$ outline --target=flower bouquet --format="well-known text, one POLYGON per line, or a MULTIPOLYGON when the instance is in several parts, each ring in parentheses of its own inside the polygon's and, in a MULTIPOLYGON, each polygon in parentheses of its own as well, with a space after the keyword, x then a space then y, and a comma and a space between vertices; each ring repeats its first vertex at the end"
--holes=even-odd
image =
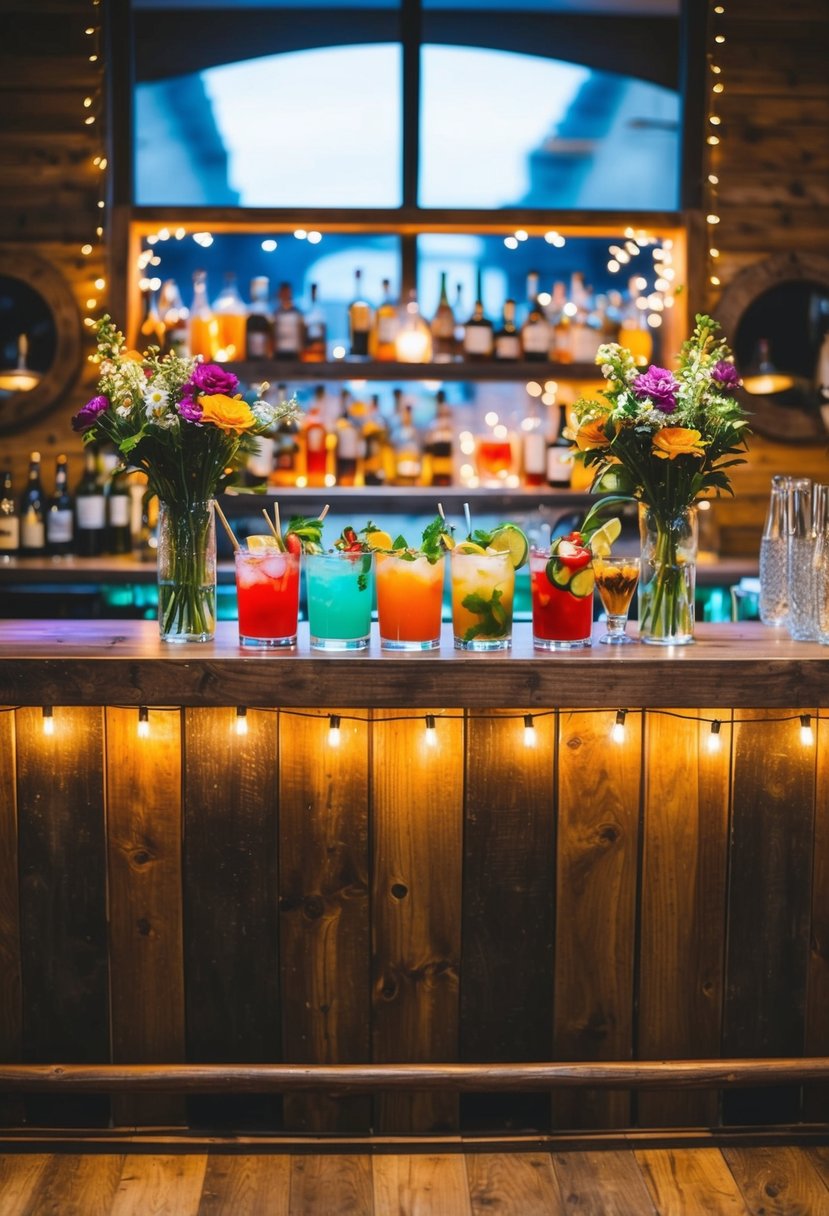
POLYGON ((215 629, 215 532, 212 500, 232 481, 256 447, 256 437, 273 427, 281 418, 297 414, 294 400, 275 407, 260 398, 249 405, 241 396, 237 377, 222 367, 150 347, 143 355, 126 347, 123 336, 107 315, 95 324, 100 375, 97 394, 72 419, 73 429, 83 434, 84 442, 111 442, 120 453, 124 465, 144 471, 150 492, 159 498, 159 622, 162 639, 173 641, 210 640, 215 629))
POLYGON ((696 555, 695 500, 710 491, 732 493, 727 468, 744 462, 747 420, 734 393, 741 383, 728 346, 717 336, 719 324, 706 315, 697 315, 694 333, 681 347, 676 373, 653 365, 643 372, 628 351, 616 344, 600 345, 596 360, 607 383, 601 401, 582 399, 575 404, 577 458, 596 470, 593 489, 613 490, 640 503, 642 563, 639 591, 639 627, 642 640, 666 645, 692 641, 694 618, 694 566, 696 555))

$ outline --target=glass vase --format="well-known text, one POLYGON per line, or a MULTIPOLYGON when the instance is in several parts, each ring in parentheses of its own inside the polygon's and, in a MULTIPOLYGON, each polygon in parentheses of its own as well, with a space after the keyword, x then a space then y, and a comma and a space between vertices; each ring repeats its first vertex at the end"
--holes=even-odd
POLYGON ((181 503, 159 502, 157 559, 159 624, 161 640, 174 643, 211 641, 215 631, 216 607, 216 547, 215 522, 212 501, 181 503))
POLYGON ((695 614, 694 604, 697 549, 697 513, 694 507, 684 508, 667 518, 642 503, 639 510, 641 553, 638 598, 639 636, 643 642, 656 645, 686 645, 693 641, 695 614))

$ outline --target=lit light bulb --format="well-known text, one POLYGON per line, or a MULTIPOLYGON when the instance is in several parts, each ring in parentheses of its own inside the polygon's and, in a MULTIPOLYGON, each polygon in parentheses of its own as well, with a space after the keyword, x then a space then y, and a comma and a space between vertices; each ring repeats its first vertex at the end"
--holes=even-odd
POLYGON ((617 711, 615 721, 611 731, 611 737, 614 742, 619 743, 624 742, 625 736, 625 720, 627 711, 622 709, 617 711))
POLYGON ((524 715, 524 745, 527 747, 535 747, 537 743, 537 732, 534 724, 534 720, 531 714, 524 715))
POLYGON ((245 707, 239 706, 236 710, 236 715, 235 728, 237 736, 246 736, 248 733, 248 726, 247 711, 245 707))
POLYGON ((427 746, 434 748, 437 744, 436 724, 434 715, 428 714, 425 719, 426 730, 425 739, 427 746))
POLYGON ((144 706, 140 706, 138 712, 138 717, 137 734, 139 738, 145 738, 149 736, 149 727, 148 708, 144 706))
POLYGON ((719 753, 722 745, 720 735, 721 724, 719 720, 714 720, 711 724, 711 728, 707 743, 707 748, 709 753, 714 754, 719 753))
POLYGON ((814 734, 811 723, 811 715, 806 714, 800 716, 800 735, 801 741, 804 746, 810 746, 814 744, 814 734))
POLYGON ((43 728, 44 735, 50 736, 54 734, 54 723, 53 710, 51 706, 44 706, 42 710, 43 728))
POLYGON ((339 747, 340 743, 340 717, 333 714, 329 716, 329 721, 328 744, 332 747, 339 747))

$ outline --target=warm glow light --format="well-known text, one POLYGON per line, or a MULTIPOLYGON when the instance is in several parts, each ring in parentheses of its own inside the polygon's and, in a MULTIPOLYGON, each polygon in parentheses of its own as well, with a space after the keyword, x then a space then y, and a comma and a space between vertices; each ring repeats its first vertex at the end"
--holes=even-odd
POLYGON ((715 719, 711 724, 711 728, 707 743, 707 748, 710 754, 715 754, 720 752, 722 744, 720 736, 721 722, 715 719))
POLYGON ((92 253, 93 249, 92 245, 88 244, 84 244, 81 248, 81 252, 83 256, 88 256, 92 253))
POLYGON ((322 239, 322 235, 319 231, 313 230, 308 233, 307 239, 309 243, 314 245, 320 243, 322 239))
POLYGON ((425 739, 427 746, 434 748, 437 746, 437 738, 435 717, 431 714, 426 716, 425 720, 426 730, 425 739))
POLYGON ((333 714, 329 716, 329 721, 328 744, 332 747, 339 747, 340 743, 340 717, 333 714))
POLYGON ((513 236, 509 236, 504 239, 504 245, 509 249, 518 249, 518 240, 513 236))
POLYGON ((626 710, 617 710, 615 721, 611 731, 611 737, 614 742, 619 743, 624 742, 625 736, 625 726, 626 710))
POLYGON ((137 734, 139 738, 145 738, 149 736, 149 727, 148 708, 143 706, 138 709, 138 715, 137 734))
POLYGON ((714 225, 720 223, 720 217, 712 213, 706 216, 706 222, 710 225, 714 225))
POLYGON ((528 714, 524 716, 524 745, 527 747, 535 747, 537 743, 537 733, 532 715, 528 714))
POLYGON ((530 382, 525 385, 527 394, 534 398, 541 396, 543 390, 540 384, 536 382, 530 382))
POLYGON ((814 743, 814 734, 811 723, 811 716, 807 714, 800 716, 800 735, 801 741, 804 746, 812 746, 814 743))
POLYGON ((300 229, 295 230, 293 235, 297 239, 302 240, 307 238, 308 234, 306 230, 300 228, 300 229))
POLYGON ((239 706, 236 710, 235 728, 237 736, 246 736, 248 733, 248 726, 247 711, 245 707, 239 706))
POLYGON ((272 252, 276 250, 277 246, 277 241, 274 239, 266 239, 261 242, 261 247, 264 252, 272 252))
POLYGON ((53 710, 51 706, 44 706, 42 710, 43 730, 44 735, 50 736, 54 734, 54 725, 53 710))

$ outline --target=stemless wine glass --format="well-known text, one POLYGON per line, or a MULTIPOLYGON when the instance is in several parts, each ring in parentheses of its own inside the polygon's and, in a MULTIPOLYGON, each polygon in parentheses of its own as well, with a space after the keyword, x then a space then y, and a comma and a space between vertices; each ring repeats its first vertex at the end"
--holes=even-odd
POLYGON ((632 640, 626 633, 626 625, 631 601, 637 586, 639 575, 639 562, 633 559, 624 557, 597 557, 593 559, 593 564, 596 586, 603 606, 607 615, 607 633, 598 640, 605 644, 629 644, 632 640))

